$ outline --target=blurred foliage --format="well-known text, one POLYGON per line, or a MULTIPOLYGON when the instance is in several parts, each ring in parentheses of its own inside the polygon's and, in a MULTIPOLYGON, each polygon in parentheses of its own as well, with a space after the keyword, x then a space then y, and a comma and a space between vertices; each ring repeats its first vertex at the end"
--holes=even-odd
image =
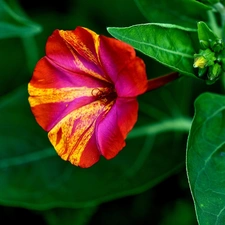
POLYGON ((41 31, 41 27, 37 24, 31 21, 21 9, 17 2, 12 0, 6 2, 2 0, 0 2, 0 28, 1 32, 0 35, 0 39, 4 38, 19 37, 25 37, 34 35, 40 32, 41 31))
MULTIPOLYGON (((14 0, 7 0, 7 4, 20 19, 7 11, 0 10, 0 21, 14 25, 12 36, 0 40, 0 82, 0 126, 1 130, 0 141, 0 201, 1 205, 0 216, 0 223, 5 224, 10 222, 33 223, 54 225, 61 224, 83 225, 88 224, 116 224, 121 225, 146 224, 165 225, 169 224, 190 225, 196 224, 192 200, 188 186, 185 171, 185 148, 190 120, 193 115, 193 103, 196 97, 206 90, 219 93, 222 88, 219 82, 209 87, 201 80, 184 77, 162 88, 139 97, 140 108, 138 122, 128 138, 126 148, 114 159, 109 161, 101 159, 99 163, 89 169, 83 169, 77 168, 61 160, 57 155, 47 139, 47 135, 37 124, 29 108, 28 101, 27 85, 32 75, 32 71, 38 59, 45 54, 45 44, 48 37, 55 29, 73 29, 77 26, 85 26, 99 33, 109 36, 106 27, 120 27, 147 22, 134 2, 130 0, 96 1, 89 0, 39 1, 34 3, 20 0, 18 5, 14 0), (182 121, 188 123, 187 128, 181 131, 175 126, 182 121), (29 35, 25 35, 23 31, 31 26, 29 35), (31 30, 35 27, 39 29, 40 33, 31 30), (17 36, 15 30, 23 35, 17 36), (33 217, 31 222, 27 214, 33 217), (169 124, 169 128, 164 126, 169 124)), ((145 60, 149 79, 169 72, 171 70, 139 52, 136 53, 145 60)))
POLYGON ((191 28, 196 29, 196 23, 199 21, 204 21, 208 19, 207 15, 207 11, 211 9, 211 7, 194 0, 174 0, 170 1, 160 0, 135 0, 135 1, 140 9, 148 20, 149 22, 154 23, 163 23, 174 24, 182 26, 187 28, 191 28))

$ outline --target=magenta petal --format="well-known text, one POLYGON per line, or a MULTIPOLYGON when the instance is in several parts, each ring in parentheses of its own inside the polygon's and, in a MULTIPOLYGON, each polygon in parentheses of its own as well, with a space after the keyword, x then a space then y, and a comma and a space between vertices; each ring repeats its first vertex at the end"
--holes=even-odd
POLYGON ((125 43, 115 39, 106 37, 100 35, 100 39, 99 54, 102 66, 104 69, 105 73, 109 76, 113 83, 117 83, 116 82, 118 78, 118 75, 120 72, 126 65, 131 60, 136 57, 136 54, 133 48, 129 45, 125 43))
POLYGON ((55 62, 46 57, 41 58, 35 67, 32 79, 29 84, 36 86, 34 87, 43 88, 51 88, 72 87, 91 87, 95 88, 104 86, 108 85, 108 83, 90 76, 86 74, 68 70, 65 69, 56 64, 55 63, 55 62))
MULTIPOLYGON (((74 43, 72 43, 60 36, 59 32, 61 32, 59 30, 55 30, 51 36, 48 39, 46 46, 46 56, 53 61, 60 67, 64 68, 64 69, 72 71, 75 73, 88 74, 91 76, 95 73, 96 73, 103 77, 104 73, 100 65, 97 63, 83 57, 83 55, 79 54, 77 47, 74 43)), ((76 29, 75 31, 68 31, 64 33, 71 39, 77 40, 75 39, 79 37, 75 36, 76 29)), ((88 31, 83 30, 86 32, 88 31)))
POLYGON ((138 103, 136 99, 137 98, 118 98, 117 102, 116 100, 117 112, 117 122, 121 132, 123 134, 124 138, 126 138, 128 133, 130 132, 137 120, 138 114, 138 103))
POLYGON ((138 105, 136 99, 126 99, 118 98, 113 106, 104 119, 99 119, 97 126, 96 131, 97 138, 100 151, 103 156, 108 159, 115 157, 118 153, 125 145, 125 139, 128 133, 134 125, 137 119, 137 115, 138 105))

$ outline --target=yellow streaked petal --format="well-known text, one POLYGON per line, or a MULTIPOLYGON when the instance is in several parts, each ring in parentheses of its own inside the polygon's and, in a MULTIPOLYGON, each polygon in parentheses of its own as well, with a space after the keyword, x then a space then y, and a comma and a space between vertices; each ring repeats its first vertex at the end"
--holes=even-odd
POLYGON ((33 107, 42 104, 50 103, 65 102, 70 102, 75 99, 82 97, 86 97, 95 96, 98 94, 95 92, 105 92, 109 89, 101 87, 97 88, 79 87, 68 87, 57 89, 59 88, 37 88, 33 86, 29 83, 28 87, 28 91, 30 96, 29 98, 29 102, 32 108, 33 107))
POLYGON ((87 28, 83 27, 83 29, 88 31, 92 36, 92 37, 94 40, 95 49, 97 54, 98 59, 100 62, 99 57, 99 50, 100 42, 99 35, 97 34, 93 31, 87 28))
POLYGON ((74 51, 73 46, 76 50, 78 48, 80 49, 88 56, 89 60, 93 62, 94 64, 99 65, 99 61, 98 63, 99 57, 99 53, 98 55, 99 49, 99 45, 98 34, 95 38, 95 48, 97 56, 97 59, 92 53, 83 42, 79 41, 72 31, 69 31, 59 30, 59 33, 62 38, 66 41, 65 43, 68 48, 73 56, 74 58, 74 63, 78 69, 79 68, 82 71, 96 78, 104 81, 109 82, 109 80, 107 79, 90 69, 86 68, 82 62, 78 57, 74 51))
POLYGON ((49 139, 52 144, 62 159, 68 160, 73 164, 78 166, 81 156, 88 142, 92 136, 94 132, 96 121, 101 113, 107 114, 111 107, 114 102, 112 102, 106 105, 100 100, 99 100, 75 110, 66 116, 58 123, 53 128, 48 134, 49 139))

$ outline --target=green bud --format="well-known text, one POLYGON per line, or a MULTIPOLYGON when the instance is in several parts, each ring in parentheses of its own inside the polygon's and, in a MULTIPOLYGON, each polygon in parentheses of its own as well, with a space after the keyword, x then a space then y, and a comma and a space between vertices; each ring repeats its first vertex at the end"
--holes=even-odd
POLYGON ((201 40, 199 41, 201 49, 205 50, 210 47, 210 46, 209 42, 204 40, 201 40))
POLYGON ((210 41, 210 46, 213 51, 217 53, 223 50, 224 46, 222 39, 217 38, 216 40, 212 41, 210 41))
POLYGON ((207 85, 211 85, 215 83, 217 80, 217 79, 213 80, 205 80, 205 81, 207 85))
POLYGON ((205 68, 199 68, 198 71, 198 76, 201 77, 202 77, 207 73, 208 67, 203 67, 205 68))
POLYGON ((225 49, 223 49, 217 56, 217 61, 221 64, 223 60, 224 58, 225 60, 225 49))
POLYGON ((212 66, 213 65, 215 60, 216 60, 215 53, 210 50, 211 49, 208 49, 204 50, 200 50, 199 54, 194 54, 194 62, 193 67, 196 68, 203 68, 208 66, 212 66))
POLYGON ((215 64, 209 67, 208 75, 207 75, 209 80, 212 81, 216 80, 218 78, 222 71, 221 65, 220 65, 217 63, 215 63, 215 64))
POLYGON ((208 49, 200 51, 202 55, 206 58, 207 62, 206 66, 210 66, 213 65, 215 60, 216 60, 215 53, 210 50, 211 49, 208 49))

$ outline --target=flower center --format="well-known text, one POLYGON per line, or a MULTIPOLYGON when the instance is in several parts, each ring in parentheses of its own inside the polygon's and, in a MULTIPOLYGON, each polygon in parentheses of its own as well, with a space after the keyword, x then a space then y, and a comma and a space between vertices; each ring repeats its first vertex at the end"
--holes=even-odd
POLYGON ((103 102, 103 103, 107 103, 117 98, 117 94, 115 89, 114 86, 110 86, 112 87, 103 88, 105 89, 94 88, 92 91, 92 96, 96 97, 98 101, 99 100, 103 102))

